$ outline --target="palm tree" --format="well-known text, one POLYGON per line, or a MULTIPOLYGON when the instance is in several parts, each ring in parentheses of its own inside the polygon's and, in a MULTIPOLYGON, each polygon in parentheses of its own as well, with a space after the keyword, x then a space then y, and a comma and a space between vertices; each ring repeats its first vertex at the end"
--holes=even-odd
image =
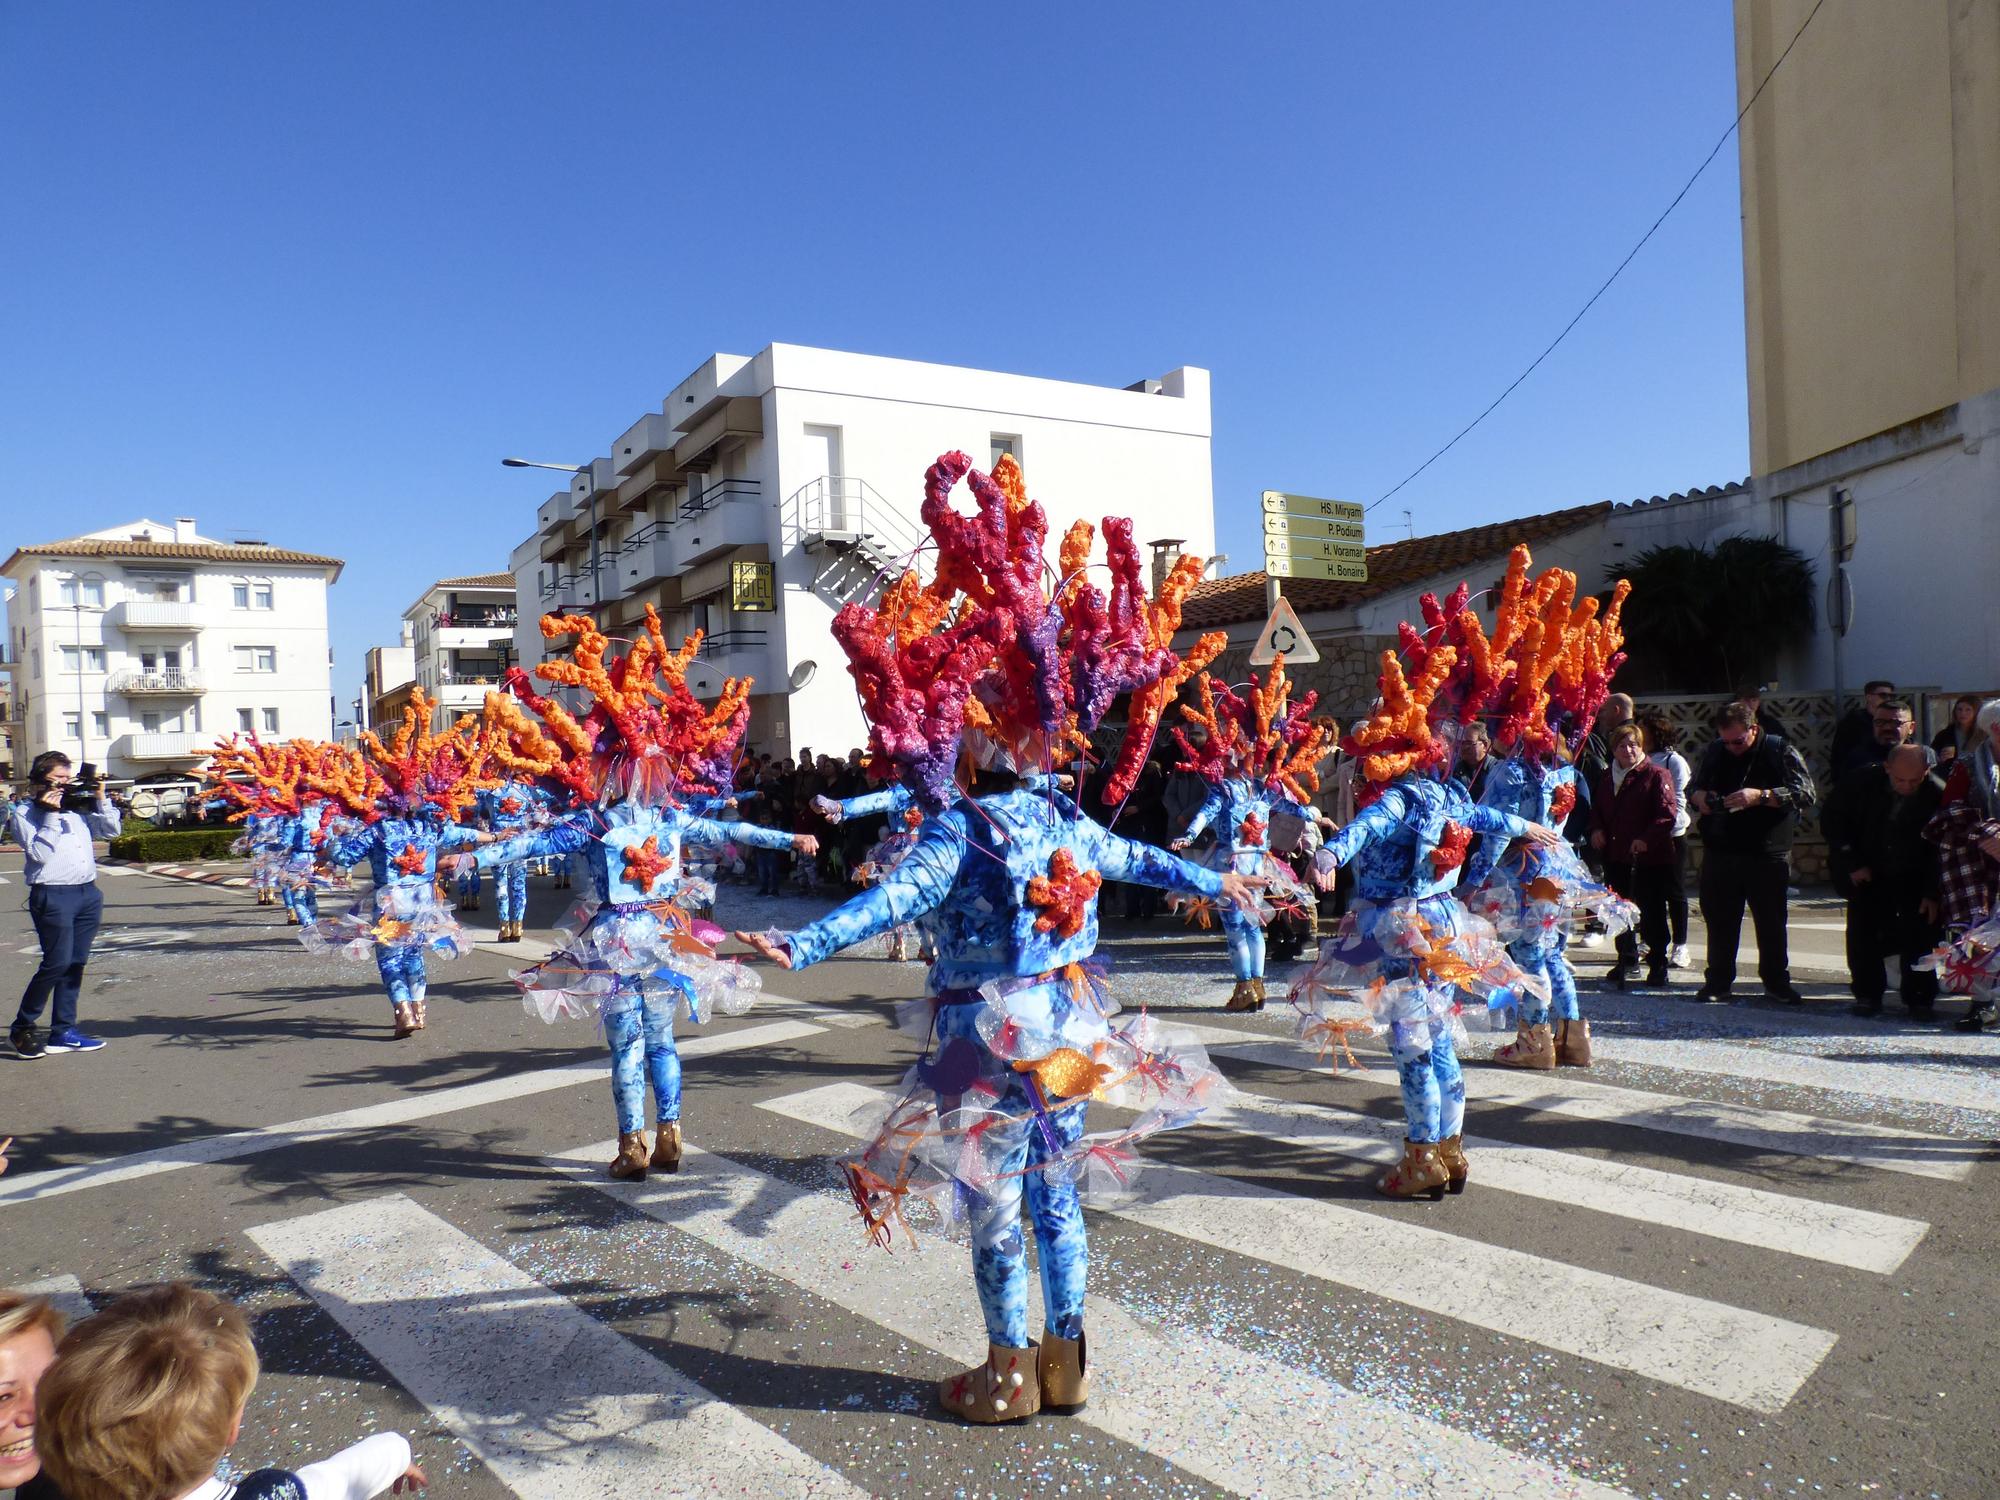
POLYGON ((1810 635, 1814 620, 1812 564, 1804 555, 1771 536, 1729 536, 1712 545, 1682 544, 1652 547, 1636 556, 1627 574, 1634 588, 1623 616, 1636 680, 1652 691, 1670 688, 1688 692, 1732 691, 1746 681, 1768 675, 1780 650, 1810 635))

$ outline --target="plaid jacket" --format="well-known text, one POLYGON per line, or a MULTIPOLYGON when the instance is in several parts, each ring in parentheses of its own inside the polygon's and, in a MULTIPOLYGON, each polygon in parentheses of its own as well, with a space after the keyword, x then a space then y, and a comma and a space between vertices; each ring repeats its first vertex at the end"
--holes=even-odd
POLYGON ((2000 833, 2000 820, 1982 818, 1976 806, 1961 800, 1942 808, 1924 829, 1924 837, 1939 846, 1943 920, 1947 927, 1969 926, 1993 912, 2000 895, 2000 865, 1979 847, 1982 840, 2000 833))

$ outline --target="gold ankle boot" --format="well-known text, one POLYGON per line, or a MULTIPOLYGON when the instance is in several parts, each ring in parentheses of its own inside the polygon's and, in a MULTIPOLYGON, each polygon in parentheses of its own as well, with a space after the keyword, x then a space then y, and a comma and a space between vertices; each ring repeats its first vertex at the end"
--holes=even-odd
POLYGON ((990 1344, 986 1361, 939 1383, 939 1401, 946 1411, 972 1424, 990 1424, 1020 1420, 1036 1413, 1040 1408, 1040 1391, 1036 1373, 1038 1353, 1034 1346, 1019 1349, 990 1344))
POLYGON ((1491 1058, 1496 1065, 1520 1069, 1552 1070, 1558 1065, 1551 1028, 1548 1024, 1530 1025, 1524 1022, 1519 1024, 1515 1041, 1498 1048, 1491 1058))
POLYGON ((645 1179, 649 1163, 644 1130, 631 1132, 620 1132, 618 1154, 608 1168, 610 1177, 620 1180, 645 1179))
POLYGON ((1556 1060, 1559 1066, 1590 1067, 1592 1062, 1591 1038, 1588 1021, 1579 1018, 1562 1021, 1555 1045, 1556 1060))
POLYGON ((1226 1012, 1249 1012, 1258 1009, 1253 980, 1243 979, 1237 981, 1230 997, 1223 1008, 1226 1012))
POLYGON ((393 1006, 393 1034, 395 1039, 405 1039, 417 1030, 410 1007, 406 1004, 393 1006))
POLYGON ((650 1166, 669 1173, 677 1172, 682 1160, 682 1139, 679 1121, 661 1121, 657 1127, 654 1147, 650 1159, 650 1166))
POLYGON ((1253 991, 1255 1003, 1254 1007, 1258 1012, 1265 1008, 1266 1000, 1265 984, 1262 977, 1254 977, 1250 982, 1253 991))
POLYGON ((1037 1371, 1041 1404, 1046 1409, 1067 1413, 1080 1409, 1087 1400, 1090 1381, 1086 1355, 1086 1337, 1081 1332, 1075 1340, 1062 1339, 1046 1332, 1038 1348, 1037 1371))
POLYGON ((1427 1196, 1433 1201, 1440 1201, 1444 1195, 1449 1176, 1434 1144, 1407 1141, 1403 1159, 1377 1182, 1377 1190, 1384 1196, 1405 1199, 1427 1196))
POLYGON ((1442 1138, 1437 1144, 1438 1157, 1447 1174, 1446 1190, 1453 1195, 1463 1193, 1469 1177, 1469 1164, 1462 1146, 1462 1135, 1442 1138))

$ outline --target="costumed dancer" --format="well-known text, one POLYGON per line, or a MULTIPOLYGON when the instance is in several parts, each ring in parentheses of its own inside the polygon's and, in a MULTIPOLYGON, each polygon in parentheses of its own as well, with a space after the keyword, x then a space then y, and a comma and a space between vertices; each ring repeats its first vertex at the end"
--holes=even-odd
POLYGON ((928 815, 912 850, 869 890, 796 933, 737 934, 782 967, 801 968, 928 913, 938 935, 929 996, 906 1015, 927 1046, 877 1131, 842 1167, 870 1238, 887 1248, 913 1193, 944 1217, 970 1220, 975 1281, 990 1343, 985 1361, 940 1383, 940 1404, 969 1423, 1016 1421, 1046 1406, 1073 1410, 1087 1395, 1084 1299, 1088 1257, 1081 1194, 1119 1192, 1137 1165, 1134 1144, 1158 1130, 1193 1121, 1223 1084, 1199 1046, 1144 1014, 1119 1021, 1094 953, 1097 893, 1105 878, 1249 904, 1253 882, 1109 833, 1054 789, 1031 791, 1017 783, 1024 768, 1046 769, 1081 749, 1116 697, 1131 693, 1130 727, 1110 781, 1117 799, 1129 792, 1174 690, 1222 648, 1213 635, 1186 661, 1170 650, 1183 599, 1199 578, 1199 560, 1180 558, 1155 601, 1148 601, 1129 521, 1106 520, 1109 595, 1084 576, 1095 533, 1079 521, 1062 540, 1060 583, 1044 586, 1046 522, 1011 458, 969 478, 979 513, 964 517, 949 501, 971 460, 953 452, 928 471, 922 517, 938 550, 933 584, 906 572, 873 608, 850 602, 835 618, 878 758, 895 767, 928 815), (1038 1246, 1044 1310, 1042 1341, 1031 1343, 1021 1205, 1025 1196, 1038 1246), (1086 1136, 1085 1107, 1094 1098, 1138 1111, 1135 1124, 1086 1136), (952 776, 963 751, 982 767, 986 795, 962 795, 952 776))
POLYGON ((257 906, 270 906, 278 903, 279 873, 289 835, 282 812, 251 812, 244 820, 244 833, 231 845, 231 852, 250 861, 252 887, 257 906))
POLYGON ((328 862, 345 868, 367 861, 373 881, 372 893, 343 914, 301 929, 309 951, 335 951, 354 959, 374 958, 390 1004, 395 1038, 402 1039, 426 1027, 427 957, 455 959, 468 947, 456 919, 437 891, 441 856, 492 837, 457 821, 473 804, 479 791, 497 784, 473 714, 463 715, 441 734, 428 731, 434 705, 418 687, 391 742, 385 745, 370 729, 360 730, 362 751, 345 754, 336 765, 309 777, 309 784, 333 805, 321 843, 328 862))
POLYGON ((286 820, 285 860, 280 874, 281 890, 290 925, 311 925, 318 920, 319 848, 325 811, 324 800, 309 792, 303 793, 301 811, 286 820))
POLYGON ((1448 778, 1456 757, 1456 729, 1493 698, 1511 668, 1492 653, 1461 587, 1446 610, 1428 593, 1422 601, 1429 630, 1402 625, 1403 648, 1414 675, 1407 677, 1394 652, 1383 652, 1378 705, 1342 742, 1359 766, 1356 817, 1327 842, 1316 859, 1322 877, 1351 862, 1356 872, 1354 904, 1291 993, 1304 1039, 1341 1046, 1356 1020, 1335 1010, 1339 1001, 1358 1001, 1376 1024, 1385 1027, 1401 1085, 1407 1128, 1405 1155, 1376 1185, 1385 1197, 1437 1197, 1462 1190, 1470 1172, 1462 1144, 1464 1083, 1456 1052, 1458 990, 1484 997, 1503 987, 1545 994, 1545 984, 1513 964, 1489 922, 1470 914, 1452 894, 1474 834, 1500 834, 1550 847, 1563 841, 1555 829, 1471 801, 1463 785, 1448 778))
POLYGON ((316 799, 305 778, 330 747, 312 741, 288 740, 274 743, 233 735, 217 744, 202 774, 213 786, 212 800, 232 808, 227 820, 242 823, 246 831, 231 848, 252 860, 252 881, 259 905, 273 905, 282 897, 291 926, 300 924, 291 869, 301 840, 310 851, 310 834, 304 832, 308 813, 317 826, 316 799))
MULTIPOLYGON (((1247 699, 1222 685, 1219 699, 1209 674, 1203 672, 1198 683, 1199 707, 1181 704, 1180 714, 1203 732, 1196 742, 1178 725, 1172 731, 1185 757, 1175 768, 1204 776, 1212 789, 1171 848, 1182 851, 1213 824, 1217 833, 1211 859, 1216 866, 1267 879, 1262 899, 1267 908, 1286 903, 1302 912, 1314 909, 1314 897, 1283 861, 1270 854, 1269 831, 1274 809, 1308 821, 1306 805, 1320 786, 1316 766, 1331 750, 1331 727, 1310 720, 1318 695, 1310 693, 1296 705, 1289 703, 1290 685, 1280 656, 1262 686, 1253 674, 1247 699)), ((1236 984, 1223 1009, 1235 1012, 1260 1011, 1265 1005, 1265 923, 1270 917, 1226 908, 1220 914, 1236 984)))
MULTIPOLYGON (((1491 700, 1493 760, 1479 799, 1484 806, 1560 829, 1576 806, 1578 791, 1573 757, 1608 695, 1610 680, 1623 661, 1620 615, 1630 584, 1619 581, 1603 614, 1576 602, 1576 576, 1551 568, 1529 582, 1529 548, 1517 545, 1512 551, 1488 651, 1511 666, 1491 700)), ((1550 846, 1486 835, 1466 863, 1466 906, 1493 924, 1514 963, 1541 984, 1527 990, 1500 989, 1489 997, 1490 1006, 1517 1006, 1517 1038, 1495 1050, 1492 1061, 1501 1066, 1538 1070, 1591 1065, 1590 1025, 1580 1015, 1574 974, 1565 952, 1572 921, 1580 915, 1594 916, 1613 939, 1636 923, 1637 907, 1594 879, 1568 843, 1550 846)), ((1665 980, 1664 944, 1651 960, 1658 983, 1665 980)))
POLYGON ((543 828, 526 830, 480 850, 477 861, 490 867, 529 857, 581 854, 595 890, 558 923, 557 952, 512 976, 529 1011, 550 1022, 564 1015, 600 1017, 609 1046, 619 1138, 610 1176, 642 1179, 650 1167, 675 1172, 681 1161, 681 1069, 673 1031, 677 1010, 699 1024, 717 1010, 734 1016, 748 1009, 761 986, 753 972, 713 954, 722 930, 689 918, 688 909, 713 904, 713 885, 689 877, 683 865, 686 847, 730 842, 814 854, 815 838, 705 816, 696 809, 725 803, 734 762, 748 722, 751 679, 729 679, 715 705, 703 705, 688 691, 684 677, 703 637, 698 631, 674 652, 664 642, 656 610, 647 606, 646 633, 627 654, 606 659, 611 642, 585 617, 543 617, 545 636, 577 635, 573 661, 543 662, 536 676, 583 690, 591 702, 580 718, 534 690, 522 669, 510 671, 507 687, 541 719, 540 729, 511 702, 489 699, 489 719, 509 732, 494 737, 492 753, 501 763, 551 779, 578 805, 543 828), (645 1135, 647 1085, 651 1084, 657 1126, 650 1152, 645 1135))
MULTIPOLYGON (((481 824, 498 839, 503 840, 546 821, 551 799, 536 784, 520 779, 510 779, 479 794, 478 808, 481 824)), ((499 942, 514 942, 523 938, 524 930, 528 859, 515 859, 495 864, 493 870, 499 942)))

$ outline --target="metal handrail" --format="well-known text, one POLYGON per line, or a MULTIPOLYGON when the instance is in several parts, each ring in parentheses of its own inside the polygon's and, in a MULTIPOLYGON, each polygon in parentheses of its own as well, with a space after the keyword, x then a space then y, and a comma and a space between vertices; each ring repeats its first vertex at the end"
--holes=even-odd
POLYGON ((756 500, 762 497, 762 481, 752 478, 738 478, 723 481, 715 485, 705 487, 698 496, 692 496, 677 508, 677 518, 698 515, 723 503, 734 500, 756 500))
POLYGON ((916 553, 925 540, 906 515, 859 476, 828 476, 815 478, 795 492, 790 503, 797 503, 801 529, 806 535, 851 534, 875 538, 883 551, 901 559, 916 553))
POLYGON ((654 520, 630 534, 619 547, 620 555, 628 553, 666 534, 671 527, 672 521, 654 520))
POLYGON ((698 657, 727 654, 736 651, 761 649, 768 644, 769 630, 761 628, 742 627, 713 633, 705 636, 697 653, 698 657))

